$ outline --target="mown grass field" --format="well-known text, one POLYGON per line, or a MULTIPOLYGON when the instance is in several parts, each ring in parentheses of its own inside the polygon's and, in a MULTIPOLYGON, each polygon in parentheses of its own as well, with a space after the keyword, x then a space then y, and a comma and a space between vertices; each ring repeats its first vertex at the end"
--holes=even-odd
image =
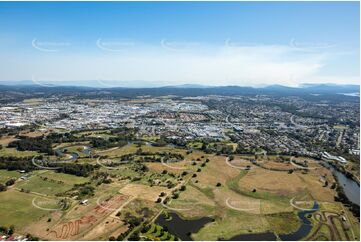
POLYGON ((17 171, 13 171, 3 170, 0 169, 0 183, 2 184, 9 180, 9 179, 13 178, 18 179, 21 175, 22 174, 17 171))
POLYGON ((60 173, 56 173, 52 171, 36 171, 30 176, 28 180, 18 181, 15 186, 19 189, 24 189, 33 192, 51 196, 56 194, 65 192, 71 189, 74 184, 86 183, 89 179, 72 175, 64 174, 60 173))
POLYGON ((17 191, 13 189, 0 193, 0 211, 1 219, 0 221, 1 225, 6 226, 15 225, 15 229, 21 231, 30 224, 35 222, 50 213, 47 211, 41 210, 32 206, 32 200, 38 196, 29 193, 25 193, 17 191))
POLYGON ((84 183, 89 181, 89 178, 82 177, 68 174, 60 173, 52 171, 47 171, 41 174, 42 177, 46 177, 50 179, 59 180, 57 181, 62 181, 66 184, 72 185, 75 184, 79 184, 84 183))
POLYGON ((39 154, 35 151, 19 151, 14 148, 3 148, 1 149, 0 150, 0 156, 7 156, 22 157, 26 157, 38 155, 39 154))
POLYGON ((24 103, 31 105, 39 105, 44 103, 45 101, 44 99, 40 98, 32 98, 28 99, 24 99, 23 102, 24 103))

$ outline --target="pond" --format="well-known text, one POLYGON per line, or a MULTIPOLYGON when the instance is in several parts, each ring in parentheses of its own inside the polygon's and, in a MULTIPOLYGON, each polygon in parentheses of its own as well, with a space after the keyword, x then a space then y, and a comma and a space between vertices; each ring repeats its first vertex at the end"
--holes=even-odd
POLYGON ((81 151, 83 153, 89 156, 92 154, 91 148, 86 146, 85 145, 81 151))
MULTIPOLYGON (((174 213, 168 214, 173 218, 168 221, 166 216, 162 214, 158 217, 155 223, 163 227, 167 227, 170 232, 178 237, 182 240, 192 240, 191 236, 190 238, 191 233, 195 233, 199 231, 202 227, 208 223, 213 221, 212 218, 206 217, 194 220, 185 220, 181 218, 178 214, 174 213)), ((301 225, 298 230, 292 233, 288 234, 283 234, 279 235, 279 238, 284 241, 296 241, 301 239, 307 236, 311 230, 312 226, 311 222, 307 219, 307 215, 311 214, 320 208, 317 202, 314 201, 313 210, 309 211, 302 211, 298 212, 298 216, 301 221, 301 225)), ((266 233, 241 234, 231 237, 228 241, 272 241, 277 240, 277 236, 271 232, 264 232, 266 233)))
POLYGON ((189 241, 193 239, 190 236, 190 235, 197 232, 206 224, 213 221, 213 219, 209 217, 203 217, 199 219, 191 220, 185 220, 181 218, 178 214, 174 213, 169 213, 169 216, 173 219, 167 220, 167 219, 166 215, 162 214, 156 219, 155 223, 163 227, 167 227, 170 233, 174 234, 175 235, 182 240, 184 240, 189 241))

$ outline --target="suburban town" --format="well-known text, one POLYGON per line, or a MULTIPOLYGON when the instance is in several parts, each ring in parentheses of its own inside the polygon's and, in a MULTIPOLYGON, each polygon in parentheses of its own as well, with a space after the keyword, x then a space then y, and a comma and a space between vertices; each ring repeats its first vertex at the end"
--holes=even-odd
POLYGON ((359 128, 358 103, 312 103, 293 97, 279 99, 261 95, 254 97, 201 96, 195 97, 179 97, 173 96, 151 97, 138 97, 133 100, 106 100, 102 99, 82 100, 63 100, 58 97, 43 99, 36 99, 1 107, 0 128, 14 128, 31 125, 54 130, 72 130, 118 128, 123 126, 139 128, 139 135, 159 136, 170 139, 178 139, 189 141, 196 139, 212 139, 236 142, 238 150, 251 153, 260 150, 277 154, 295 154, 316 157, 325 154, 321 152, 330 152, 337 156, 345 154, 350 155, 359 155, 359 140, 360 132, 359 128), (287 109, 290 102, 297 111, 287 109))

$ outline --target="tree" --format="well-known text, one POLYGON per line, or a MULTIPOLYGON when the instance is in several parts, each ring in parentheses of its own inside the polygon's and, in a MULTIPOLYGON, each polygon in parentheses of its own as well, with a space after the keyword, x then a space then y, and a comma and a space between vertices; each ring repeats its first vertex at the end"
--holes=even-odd
POLYGON ((14 184, 15 184, 15 179, 13 178, 11 179, 9 179, 8 182, 7 180, 5 184, 6 186, 10 186, 14 184))
POLYGON ((181 175, 181 176, 185 176, 189 173, 187 171, 183 171, 181 175))
POLYGON ((2 184, 0 184, 0 192, 5 191, 6 191, 6 186, 2 184))
POLYGON ((9 227, 8 234, 11 235, 14 233, 15 229, 14 225, 12 225, 9 227))
POLYGON ((336 183, 333 183, 330 188, 333 189, 337 188, 336 187, 336 183))
POLYGON ((222 186, 221 185, 221 183, 219 182, 215 185, 218 187, 222 186))

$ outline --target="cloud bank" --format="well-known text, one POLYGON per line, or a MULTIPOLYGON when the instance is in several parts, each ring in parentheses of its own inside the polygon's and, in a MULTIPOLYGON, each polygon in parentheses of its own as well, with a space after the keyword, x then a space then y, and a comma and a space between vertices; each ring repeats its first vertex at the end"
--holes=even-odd
MULTIPOLYGON (((140 45, 129 42, 109 42, 99 39, 94 47, 94 51, 81 53, 69 50, 63 45, 59 51, 43 52, 35 47, 32 53, 2 57, 1 75, 0 80, 26 80, 35 79, 39 82, 51 81, 56 82, 71 82, 91 80, 102 80, 103 83, 110 82, 114 85, 125 86, 155 86, 188 84, 219 85, 260 86, 275 84, 291 86, 297 86, 303 83, 359 83, 359 75, 328 75, 323 70, 332 60, 339 57, 341 53, 333 51, 333 46, 328 44, 302 44, 291 41, 289 45, 262 45, 258 44, 250 45, 234 42, 228 38, 223 45, 215 46, 192 42, 170 42, 163 39, 158 46, 140 45)), ((60 45, 52 44, 53 49, 60 45)), ((41 46, 42 50, 47 46, 41 46)))

